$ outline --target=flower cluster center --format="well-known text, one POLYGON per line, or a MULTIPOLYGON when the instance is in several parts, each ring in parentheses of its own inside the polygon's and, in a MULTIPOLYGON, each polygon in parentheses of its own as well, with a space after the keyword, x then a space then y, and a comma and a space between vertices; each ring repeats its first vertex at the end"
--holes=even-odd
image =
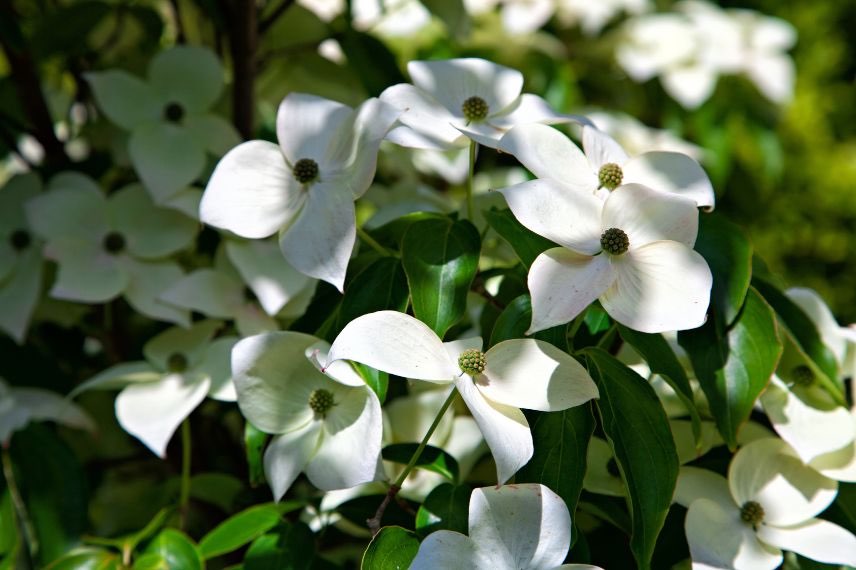
POLYGON ((169 372, 176 373, 181 373, 187 370, 188 364, 187 358, 181 353, 171 353, 167 360, 167 368, 169 372))
POLYGON ((164 118, 168 121, 174 123, 180 122, 183 117, 185 113, 184 109, 180 103, 174 102, 169 102, 164 109, 164 118))
POLYGON ((293 171, 294 177, 302 184, 306 184, 316 179, 319 173, 319 168, 317 162, 312 159, 306 158, 301 158, 294 164, 293 171))
POLYGON ((323 416, 334 406, 334 398, 332 393, 325 389, 316 389, 310 394, 308 402, 310 408, 316 413, 323 416))
POLYGON ((478 122, 483 120, 489 115, 489 105, 485 100, 477 96, 471 96, 464 101, 462 105, 462 112, 465 118, 470 122, 478 122))
POLYGON ((15 251, 22 251, 28 248, 32 240, 30 233, 23 229, 17 229, 9 237, 9 243, 15 251))
POLYGON ((600 243, 603 250, 612 255, 619 255, 625 253, 629 247, 629 239, 626 233, 622 230, 618 228, 609 228, 603 232, 600 239, 600 243))
POLYGON ((754 527, 763 521, 765 513, 763 507, 758 502, 752 501, 747 501, 741 508, 740 513, 740 517, 742 521, 754 527))
POLYGON ((619 165, 615 163, 606 163, 599 169, 598 176, 600 187, 604 187, 609 190, 613 190, 621 184, 623 179, 623 172, 619 165))
POLYGON ((815 381, 815 377, 814 373, 809 366, 803 364, 797 366, 792 369, 791 374, 794 383, 801 386, 810 386, 815 381))
POLYGON ((115 254, 125 250, 126 242, 124 237, 121 233, 115 232, 109 232, 104 238, 103 243, 103 247, 108 253, 115 254))
POLYGON ((486 360, 484 353, 477 349, 467 349, 461 353, 458 359, 458 363, 461 370, 465 373, 471 375, 480 374, 485 370, 486 360))

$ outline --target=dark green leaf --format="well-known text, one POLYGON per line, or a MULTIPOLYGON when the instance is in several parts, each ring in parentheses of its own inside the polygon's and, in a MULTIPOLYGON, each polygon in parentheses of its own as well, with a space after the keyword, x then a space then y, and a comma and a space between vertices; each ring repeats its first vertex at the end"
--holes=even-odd
POLYGON ((415 527, 421 534, 425 535, 436 530, 449 530, 466 534, 468 530, 468 512, 470 497, 472 489, 469 485, 461 485, 457 486, 449 483, 443 483, 432 490, 418 510, 415 527))
POLYGON ((701 419, 695 405, 691 385, 684 369, 672 349, 662 335, 638 332, 618 324, 618 331, 624 341, 629 343, 645 359, 652 373, 660 375, 676 393, 690 414, 694 436, 697 444, 700 444, 701 432, 701 419))
POLYGON ((750 289, 741 313, 731 329, 726 332, 723 325, 715 315, 710 317, 707 323, 700 328, 679 333, 679 343, 689 353, 695 373, 708 400, 720 434, 732 450, 737 447, 737 433, 742 424, 747 421, 757 398, 767 385, 776 367, 782 352, 782 342, 778 335, 775 316, 772 309, 754 289, 750 289))
POLYGON ((649 568, 658 535, 663 525, 672 500, 679 464, 667 417, 655 392, 648 382, 608 353, 598 348, 589 348, 584 351, 588 364, 589 372, 599 388, 600 398, 597 403, 603 429, 612 449, 629 496, 632 530, 630 546, 639 568, 645 570, 649 568))
POLYGON ((0 497, 0 557, 3 557, 17 549, 20 543, 18 530, 16 522, 14 509, 8 487, 6 487, 0 497))
POLYGON ((698 237, 694 248, 706 259, 713 275, 713 285, 711 293, 711 305, 715 311, 724 316, 724 323, 730 325, 736 318, 742 306, 750 284, 752 261, 752 247, 740 228, 718 214, 705 214, 700 216, 698 237))
POLYGON ((398 526, 384 526, 373 538, 364 554, 361 565, 361 570, 406 570, 414 559, 419 548, 419 540, 414 533, 398 526))
POLYGON ((848 482, 839 482, 838 494, 835 501, 823 514, 823 518, 835 523, 845 528, 850 532, 856 534, 856 483, 848 482))
POLYGON ((555 243, 534 233, 518 222, 509 209, 498 210, 492 209, 484 212, 485 218, 494 230, 511 245, 518 257, 528 269, 537 256, 546 250, 557 246, 555 243))
POLYGON ((249 472, 249 481, 251 486, 257 486, 264 483, 265 479, 263 463, 263 451, 269 436, 257 428, 248 421, 245 424, 244 437, 245 450, 249 472))
POLYGON ((525 482, 540 483, 548 487, 562 497, 572 514, 575 510, 582 488, 586 467, 587 449, 595 424, 591 409, 588 403, 561 411, 538 413, 534 420, 530 422, 534 446, 534 453, 531 459, 516 475, 516 482, 525 482))
POLYGON ((244 483, 236 477, 222 473, 215 473, 201 473, 192 477, 190 493, 192 498, 215 505, 226 512, 231 512, 236 498, 244 488, 244 483))
POLYGON ((370 263, 361 271, 355 275, 345 286, 345 292, 335 319, 335 325, 324 336, 331 340, 336 336, 347 323, 359 316, 372 312, 387 309, 402 311, 406 308, 408 301, 408 290, 406 276, 399 260, 391 257, 381 257, 370 263))
POLYGON ((276 532, 263 535, 256 539, 247 551, 244 560, 244 570, 301 570, 310 568, 315 557, 313 532, 303 522, 281 524, 276 532))
MULTIPOLYGON (((374 495, 366 495, 354 498, 340 505, 336 510, 341 516, 360 527, 368 529, 367 519, 374 517, 380 504, 384 501, 387 495, 376 494, 374 495)), ((390 501, 384 513, 383 523, 387 525, 396 525, 408 528, 414 528, 414 514, 419 506, 398 496, 395 501, 390 501), (402 503, 408 506, 408 510, 402 509, 402 503)))
POLYGON ((383 42, 368 34, 350 29, 336 38, 342 46, 344 53, 348 54, 348 62, 356 71, 363 85, 370 96, 378 96, 385 88, 395 84, 407 82, 398 67, 396 59, 383 42))
POLYGON ((120 558, 117 553, 95 548, 76 549, 56 560, 46 567, 44 570, 117 570, 122 567, 120 558))
POLYGON ((93 1, 86 1, 68 5, 55 10, 47 11, 44 16, 38 20, 38 24, 34 31, 31 43, 40 58, 45 58, 60 54, 66 56, 82 54, 89 49, 86 39, 89 34, 111 10, 111 6, 103 2, 93 1))
MULTIPOLYGON (((454 457, 441 449, 426 444, 416 464, 416 467, 437 473, 453 482, 457 481, 459 470, 458 464, 454 457)), ((407 465, 418 447, 416 443, 400 443, 385 446, 382 451, 382 456, 385 460, 407 465)))
POLYGON ((400 250, 402 240, 412 224, 422 221, 429 220, 446 220, 450 219, 446 215, 432 212, 413 212, 399 217, 379 227, 369 231, 370 236, 386 247, 396 250, 400 250))
POLYGON ((353 366, 366 383, 376 394, 381 404, 385 402, 388 388, 389 374, 375 369, 361 363, 351 362, 353 366))
POLYGON ((509 303, 497 319, 492 331, 489 345, 493 346, 505 340, 520 338, 535 338, 552 344, 563 351, 568 351, 567 334, 567 325, 561 325, 537 332, 530 336, 525 334, 531 323, 532 316, 531 297, 527 294, 519 296, 509 303))
POLYGON ((148 545, 134 565, 135 570, 200 570, 204 569, 204 563, 201 555, 195 544, 183 533, 175 529, 169 528, 160 532, 148 545))
POLYGON ((461 220, 440 219, 419 221, 411 225, 402 242, 402 264, 406 273, 415 317, 429 325, 442 339, 448 329, 462 317, 466 309, 466 297, 477 270, 481 244, 479 232, 469 221, 461 220))
POLYGON ((203 557, 207 559, 230 552, 254 540, 278 524, 281 515, 275 505, 267 504, 253 506, 225 520, 202 538, 199 544, 199 549, 203 557))

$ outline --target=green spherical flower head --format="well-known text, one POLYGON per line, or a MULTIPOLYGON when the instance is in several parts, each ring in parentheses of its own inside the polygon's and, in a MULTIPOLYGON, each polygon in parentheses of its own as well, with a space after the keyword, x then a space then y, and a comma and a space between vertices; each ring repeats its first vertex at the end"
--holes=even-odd
POLYGON ((316 389, 310 394, 308 402, 310 408, 316 413, 323 416, 334 406, 334 398, 332 393, 325 389, 316 389))
POLYGON ((741 508, 740 513, 740 517, 742 521, 754 527, 755 527, 763 521, 765 513, 763 507, 758 503, 754 501, 747 501, 741 508))
POLYGON ((184 109, 179 103, 175 102, 169 102, 164 109, 164 119, 170 122, 174 123, 178 123, 183 117, 185 113, 184 109))
POLYGON ((489 106, 485 100, 477 96, 472 96, 465 100, 462 106, 462 112, 467 121, 472 122, 479 122, 485 119, 489 113, 489 106))
POLYGON ((460 369, 465 373, 471 375, 481 374, 484 370, 486 365, 486 361, 484 353, 477 349, 468 349, 460 354, 458 361, 460 369))
POLYGON ((809 366, 803 364, 795 367, 791 370, 791 376, 795 384, 802 386, 809 386, 815 381, 815 377, 814 373, 809 366))
POLYGON ((105 236, 102 245, 107 252, 113 254, 119 253, 125 249, 126 243, 124 236, 117 232, 111 232, 105 236))
POLYGON ((188 365, 187 358, 183 354, 179 353, 172 353, 167 360, 167 368, 169 372, 176 373, 181 373, 187 370, 188 365))
POLYGON ((629 240, 627 235, 623 230, 616 228, 610 228, 604 231, 600 239, 600 243, 603 250, 612 255, 619 255, 625 253, 629 247, 629 240))
POLYGON ((319 168, 317 162, 308 158, 301 158, 294 164, 293 171, 294 177, 302 184, 306 184, 316 179, 319 173, 319 168))
POLYGON ((19 229, 13 232, 9 237, 9 243, 14 250, 19 252, 28 248, 32 241, 31 235, 27 230, 19 229))
POLYGON ((623 172, 619 165, 615 163, 606 163, 599 169, 598 177, 600 185, 599 187, 604 187, 609 190, 613 190, 620 185, 623 179, 623 172))

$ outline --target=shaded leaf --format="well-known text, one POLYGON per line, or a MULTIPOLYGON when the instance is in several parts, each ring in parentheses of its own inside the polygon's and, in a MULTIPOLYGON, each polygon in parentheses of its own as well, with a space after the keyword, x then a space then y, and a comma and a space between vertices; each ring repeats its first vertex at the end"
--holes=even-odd
POLYGON ((406 570, 415 557, 419 547, 419 540, 414 533, 398 526, 385 526, 374 536, 363 556, 361 570, 406 570))
POLYGON ((314 541, 314 535, 306 524, 299 522, 282 524, 277 528, 277 532, 266 534, 257 538, 246 552, 243 570, 297 570, 310 568, 315 558, 314 541))
POLYGON ((491 227, 504 239, 510 244, 518 257, 528 269, 537 256, 546 250, 557 246, 555 243, 533 232, 518 222, 509 209, 500 210, 493 208, 484 212, 486 219, 491 227))
POLYGON ((251 507, 232 516, 218 525, 200 540, 199 549, 203 557, 207 559, 230 552, 254 540, 278 524, 280 520, 280 514, 275 505, 266 504, 251 507))
MULTIPOLYGON (((455 458, 443 450, 430 445, 426 445, 415 465, 416 467, 440 474, 452 482, 456 482, 459 475, 459 467, 455 458)), ((412 443, 399 443, 385 446, 382 451, 383 460, 391 461, 405 465, 409 463, 420 444, 412 443)))
POLYGON ((532 338, 545 341, 564 351, 568 352, 568 346, 566 333, 568 325, 560 325, 543 330, 528 336, 524 333, 530 326, 532 317, 531 298, 528 293, 517 297, 507 305, 495 322, 490 339, 489 348, 505 340, 520 338, 532 338))
POLYGON ((439 530, 449 530, 466 534, 468 530, 468 518, 469 504, 472 488, 468 485, 454 485, 450 483, 443 483, 433 489, 424 501, 417 512, 415 528, 423 535, 439 530))
POLYGON ((752 247, 740 228, 720 215, 715 213, 700 216, 698 237, 694 247, 707 261, 713 276, 713 284, 711 294, 711 305, 718 314, 724 316, 724 323, 730 325, 736 318, 744 302, 750 283, 752 272, 752 247))

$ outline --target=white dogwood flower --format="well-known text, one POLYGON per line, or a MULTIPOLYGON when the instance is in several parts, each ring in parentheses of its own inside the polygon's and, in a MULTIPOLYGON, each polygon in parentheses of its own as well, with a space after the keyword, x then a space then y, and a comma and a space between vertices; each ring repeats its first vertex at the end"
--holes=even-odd
POLYGON ((562 564, 571 544, 571 516, 563 500, 547 487, 539 484, 515 484, 498 487, 476 488, 472 493, 468 510, 469 536, 457 532, 441 530, 429 534, 421 544, 416 556, 410 565, 410 570, 432 570, 442 568, 464 568, 477 570, 601 570, 595 566, 580 564, 562 564))
POLYGON ((215 54, 202 47, 181 45, 159 53, 150 63, 147 82, 122 70, 109 70, 84 74, 100 108, 110 120, 130 133, 128 153, 135 170, 156 202, 162 204, 178 194, 202 174, 206 164, 206 153, 218 157, 240 142, 240 137, 229 122, 209 111, 221 96, 224 85, 224 71, 215 54))
POLYGON ((526 182, 500 190, 515 216, 525 227, 561 245, 541 253, 529 269, 528 284, 532 299, 533 315, 529 333, 569 322, 597 298, 612 318, 628 327, 644 332, 661 332, 696 328, 705 322, 713 276, 704 258, 692 249, 697 234, 698 214, 694 201, 674 194, 659 192, 638 184, 627 184, 617 187, 603 202, 591 193, 570 191, 545 178, 526 182))
POLYGON ((23 429, 33 421, 53 421, 67 426, 90 431, 95 431, 95 424, 91 417, 81 408, 62 395, 42 388, 9 386, 0 376, 0 445, 5 446, 9 445, 13 432, 23 429))
POLYGON ((531 94, 522 94, 523 76, 519 71, 481 59, 471 58, 434 61, 410 61, 407 69, 414 84, 400 84, 387 88, 379 97, 402 111, 399 121, 402 125, 392 128, 386 139, 402 146, 422 149, 445 150, 466 146, 469 139, 486 146, 496 149, 500 137, 515 124, 536 123, 589 122, 582 117, 556 113, 542 97, 531 94))
POLYGON ((123 294, 134 308, 147 316, 180 324, 187 324, 189 316, 187 312, 156 300, 158 296, 183 275, 178 264, 162 259, 189 246, 195 236, 197 227, 194 221, 175 211, 157 207, 140 184, 132 184, 106 197, 93 180, 81 174, 68 172, 58 175, 51 182, 51 191, 33 198, 25 205, 32 230, 46 241, 44 254, 59 264, 58 276, 49 294, 57 298, 88 303, 103 303, 123 294))
POLYGON ((327 281, 342 291, 348 262, 356 239, 354 200, 367 190, 374 176, 379 145, 399 113, 379 99, 370 99, 354 110, 342 104, 312 95, 292 93, 281 102, 277 116, 277 133, 279 144, 258 140, 246 142, 229 151, 218 164, 209 181, 200 205, 200 220, 247 238, 264 238, 279 232, 279 244, 286 261, 303 274, 327 281))
POLYGON ((317 488, 325 491, 348 488, 374 480, 379 468, 382 431, 382 415, 379 401, 376 395, 347 363, 342 362, 329 367, 325 376, 319 369, 317 360, 326 358, 327 343, 309 335, 293 332, 271 332, 243 339, 235 347, 232 354, 232 367, 241 413, 258 429, 274 435, 264 454, 264 470, 275 499, 280 500, 302 470, 317 488))
POLYGON ((693 467, 681 467, 674 500, 689 509, 684 523, 694 569, 771 570, 778 567, 783 560, 782 549, 825 563, 856 565, 856 536, 836 524, 815 517, 834 501, 837 494, 837 483, 805 465, 787 444, 776 438, 767 438, 751 442, 739 450, 730 463, 727 479, 713 472, 693 467))
POLYGON ((598 396, 597 388, 586 371, 576 360, 550 344, 535 339, 514 339, 500 342, 483 354, 481 338, 471 338, 444 343, 427 325, 408 315, 393 311, 380 311, 361 316, 347 324, 334 341, 327 356, 328 365, 342 359, 352 360, 392 374, 411 379, 454 384, 482 432, 496 462, 498 483, 504 483, 532 457, 533 443, 528 423, 520 408, 548 411, 558 411, 582 404, 598 396))
POLYGON ((707 175, 697 161, 684 154, 666 151, 649 151, 631 158, 611 136, 593 127, 582 126, 582 138, 584 153, 568 138, 557 130, 547 125, 530 124, 515 127, 502 137, 498 147, 500 151, 514 155, 522 164, 540 179, 548 179, 554 186, 571 191, 596 193, 604 200, 618 185, 634 183, 644 185, 654 190, 676 194, 694 200, 699 207, 712 210, 715 202, 713 187, 707 175))
POLYGON ((177 428, 206 397, 228 402, 236 400, 230 372, 230 352, 238 339, 234 337, 223 337, 212 340, 221 323, 217 321, 207 320, 198 322, 189 328, 173 327, 157 335, 144 345, 143 352, 146 360, 122 363, 107 369, 79 386, 71 395, 76 395, 85 390, 122 388, 114 403, 116 416, 122 428, 142 441, 154 454, 165 457, 167 446, 177 428))

